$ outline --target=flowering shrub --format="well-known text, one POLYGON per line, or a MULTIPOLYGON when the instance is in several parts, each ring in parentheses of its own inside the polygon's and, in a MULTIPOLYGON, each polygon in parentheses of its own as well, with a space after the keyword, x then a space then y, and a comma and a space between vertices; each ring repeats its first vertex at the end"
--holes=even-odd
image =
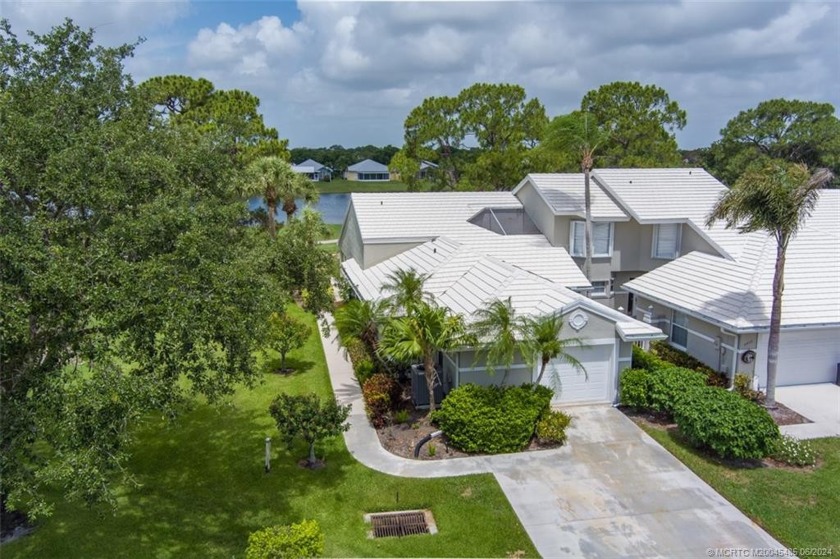
POLYGON ((778 441, 772 456, 773 459, 786 464, 799 467, 812 466, 816 463, 816 453, 812 445, 807 441, 800 440, 788 435, 783 435, 778 441))

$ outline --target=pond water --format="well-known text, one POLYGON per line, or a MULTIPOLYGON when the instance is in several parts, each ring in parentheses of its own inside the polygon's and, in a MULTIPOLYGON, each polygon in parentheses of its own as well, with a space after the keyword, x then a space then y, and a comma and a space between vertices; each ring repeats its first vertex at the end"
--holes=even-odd
MULTIPOLYGON (((320 195, 318 202, 311 206, 321 213, 323 222, 327 224, 342 224, 350 201, 350 194, 346 193, 326 193, 320 195)), ((250 210, 254 210, 260 207, 265 208, 264 199, 261 197, 249 199, 248 206, 250 210)), ((277 209, 276 213, 278 222, 285 222, 286 218, 286 214, 282 210, 282 203, 277 209)), ((298 212, 300 212, 305 204, 303 200, 297 200, 298 212)))

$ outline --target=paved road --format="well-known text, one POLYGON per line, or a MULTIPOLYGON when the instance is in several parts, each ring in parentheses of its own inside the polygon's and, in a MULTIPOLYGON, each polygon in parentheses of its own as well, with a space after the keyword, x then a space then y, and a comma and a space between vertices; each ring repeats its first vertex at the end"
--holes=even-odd
POLYGON ((540 554, 544 557, 669 557, 708 557, 709 549, 785 549, 780 544, 706 484, 620 412, 609 406, 584 406, 568 408, 574 419, 569 431, 569 443, 558 449, 524 453, 423 462, 396 457, 383 449, 365 416, 359 387, 352 374, 352 369, 335 339, 322 337, 333 388, 338 399, 353 406, 350 418, 351 428, 345 435, 347 447, 360 462, 378 471, 406 477, 447 477, 475 473, 493 473, 540 554))

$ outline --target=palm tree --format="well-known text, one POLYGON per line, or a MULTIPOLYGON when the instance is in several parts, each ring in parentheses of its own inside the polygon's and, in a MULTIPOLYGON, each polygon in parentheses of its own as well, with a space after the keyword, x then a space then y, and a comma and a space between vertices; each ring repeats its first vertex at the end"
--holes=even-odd
POLYGON ((587 279, 591 279, 591 269, 593 249, 590 174, 594 166, 594 159, 598 148, 609 139, 609 133, 598 125, 593 115, 582 111, 574 111, 568 114, 557 117, 548 125, 546 137, 546 145, 551 149, 577 153, 584 176, 585 227, 584 232, 585 255, 584 272, 587 279))
POLYGON ((407 270, 397 270, 387 276, 387 282, 381 288, 383 293, 388 294, 386 301, 392 311, 401 311, 407 316, 411 315, 421 302, 432 302, 432 296, 423 290, 424 284, 428 276, 419 273, 413 269, 407 270))
POLYGON ((295 202, 296 198, 303 198, 308 202, 317 201, 318 193, 312 181, 300 174, 293 171, 290 164, 279 156, 270 157, 261 157, 251 162, 246 168, 242 183, 242 189, 245 194, 251 196, 263 196, 267 207, 267 229, 272 237, 276 237, 276 214, 278 203, 282 203, 283 210, 287 215, 287 220, 291 219, 297 207, 295 202))
POLYGON ((538 360, 540 364, 540 371, 534 384, 540 384, 547 367, 552 360, 560 358, 573 366, 576 370, 587 374, 585 369, 578 359, 571 355, 567 350, 572 347, 585 347, 584 341, 579 338, 562 338, 563 320, 559 314, 548 314, 533 318, 526 318, 523 322, 523 344, 524 354, 529 363, 535 365, 538 360))
POLYGON ((811 174, 806 166, 777 160, 771 160, 748 170, 738 179, 733 187, 723 193, 707 219, 707 226, 711 227, 718 220, 725 221, 727 228, 737 228, 742 232, 765 231, 774 237, 777 244, 775 269, 772 288, 773 292, 767 359, 767 381, 765 406, 772 409, 776 407, 775 396, 786 252, 789 242, 796 234, 815 206, 821 189, 832 181, 833 175, 828 169, 820 169, 811 174))
POLYGON ((434 412, 436 408, 434 389, 438 377, 435 360, 437 352, 451 350, 465 343, 466 338, 463 320, 459 315, 453 315, 446 308, 421 300, 410 315, 394 318, 386 323, 379 342, 379 352, 384 356, 403 362, 422 360, 424 367, 424 374, 429 392, 430 412, 434 412))
POLYGON ((375 353, 378 343, 378 334, 380 326, 384 321, 385 313, 385 305, 380 301, 367 301, 352 299, 335 311, 335 321, 337 329, 340 334, 355 337, 364 342, 375 353))
POLYGON ((476 319, 470 327, 470 331, 479 344, 477 354, 477 358, 483 355, 486 357, 486 369, 490 374, 494 373, 497 365, 502 365, 504 369, 502 385, 506 384, 509 371, 518 351, 522 350, 520 321, 516 315, 511 303, 511 297, 503 301, 497 299, 475 313, 476 319))

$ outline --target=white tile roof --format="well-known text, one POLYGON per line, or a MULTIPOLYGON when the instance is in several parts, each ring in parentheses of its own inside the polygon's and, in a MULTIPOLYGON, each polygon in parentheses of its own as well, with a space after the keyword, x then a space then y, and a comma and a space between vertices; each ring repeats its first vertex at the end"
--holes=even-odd
MULTIPOLYGON (((735 232, 741 245, 737 260, 731 260, 700 253, 691 253, 656 269, 624 285, 632 291, 728 326, 735 330, 758 330, 768 328, 772 301, 772 284, 776 255, 776 239, 762 233, 739 234, 735 232)), ((822 191, 813 215, 807 220, 797 236, 791 240, 787 250, 782 316, 782 327, 802 327, 840 324, 840 191, 827 189, 822 191)))
POLYGON ((522 208, 520 201, 510 192, 439 192, 434 193, 352 193, 351 200, 363 241, 369 243, 379 240, 424 241, 445 237, 470 247, 482 254, 488 255, 568 287, 586 287, 591 286, 564 247, 553 247, 543 234, 503 236, 467 221, 485 208, 522 208))
POLYGON ((479 252, 468 246, 443 238, 438 238, 402 253, 388 260, 364 270, 352 258, 342 263, 343 272, 363 299, 374 300, 382 298, 382 287, 390 274, 399 269, 412 269, 428 276, 424 287, 438 303, 463 316, 469 321, 476 311, 491 301, 510 297, 514 308, 520 315, 535 316, 560 311, 576 306, 583 306, 616 322, 622 337, 635 338, 655 338, 663 336, 658 328, 635 320, 578 294, 571 290, 515 266, 479 252))
MULTIPOLYGON (((584 177, 583 173, 572 174, 544 173, 531 173, 513 190, 514 194, 526 184, 530 182, 543 197, 551 208, 555 215, 570 215, 585 218, 585 204, 584 200, 585 190, 584 177)), ((627 214, 617 205, 595 180, 590 180, 591 206, 593 221, 625 221, 629 219, 627 214)))

